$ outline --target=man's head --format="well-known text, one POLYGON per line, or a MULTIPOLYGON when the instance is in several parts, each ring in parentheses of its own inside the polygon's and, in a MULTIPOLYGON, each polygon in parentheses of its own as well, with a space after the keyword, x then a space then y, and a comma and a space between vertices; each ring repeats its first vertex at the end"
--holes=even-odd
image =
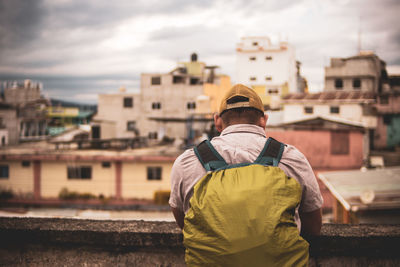
POLYGON ((225 128, 231 125, 238 124, 251 124, 259 126, 265 128, 267 119, 267 115, 264 115, 264 109, 263 104, 260 98, 254 90, 245 86, 241 84, 237 84, 230 89, 226 94, 221 102, 220 106, 219 113, 214 116, 214 120, 217 131, 221 131, 225 128))

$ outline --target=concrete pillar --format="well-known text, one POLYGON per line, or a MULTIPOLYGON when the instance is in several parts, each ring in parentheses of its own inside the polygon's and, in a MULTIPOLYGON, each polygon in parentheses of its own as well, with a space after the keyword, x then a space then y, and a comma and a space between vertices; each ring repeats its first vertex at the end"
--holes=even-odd
POLYGON ((37 160, 36 159, 33 163, 33 168, 34 186, 34 198, 36 199, 40 199, 41 197, 41 162, 37 160))
POLYGON ((116 188, 116 194, 115 194, 117 199, 121 199, 122 197, 122 163, 121 161, 117 161, 116 163, 115 161, 115 170, 116 188))

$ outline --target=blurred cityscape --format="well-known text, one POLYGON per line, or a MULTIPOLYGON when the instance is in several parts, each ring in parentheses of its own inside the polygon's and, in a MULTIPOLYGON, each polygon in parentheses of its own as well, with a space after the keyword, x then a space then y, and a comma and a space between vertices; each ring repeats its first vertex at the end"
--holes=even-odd
MULTIPOLYGON (((68 102, 61 99, 50 99, 43 96, 46 86, 39 81, 3 81, 1 85, 0 112, 0 216, 39 216, 117 218, 134 218, 132 214, 126 216, 128 210, 136 210, 148 217, 173 220, 166 206, 169 197, 171 168, 176 157, 186 149, 218 134, 213 126, 213 117, 224 94, 233 84, 230 77, 217 66, 201 62, 201 56, 194 53, 168 72, 141 73, 140 93, 128 93, 125 87, 115 88, 114 94, 99 94, 97 105, 87 105, 68 102), (114 215, 115 210, 125 210, 125 215, 114 215)), ((236 75, 232 80, 252 87, 262 98, 268 116, 267 135, 297 147, 308 159, 316 174, 324 199, 324 222, 351 223, 400 223, 400 75, 388 75, 385 62, 371 51, 360 51, 353 56, 344 58, 331 58, 329 66, 325 66, 325 80, 323 92, 309 93, 306 79, 301 75, 301 63, 296 59, 295 48, 286 41, 273 42, 267 37, 243 37, 236 45, 236 75)))

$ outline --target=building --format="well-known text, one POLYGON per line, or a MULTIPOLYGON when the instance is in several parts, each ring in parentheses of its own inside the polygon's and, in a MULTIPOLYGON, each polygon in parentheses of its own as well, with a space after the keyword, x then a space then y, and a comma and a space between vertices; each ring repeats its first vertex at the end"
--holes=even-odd
POLYGON ((37 100, 41 98, 41 91, 42 85, 39 83, 35 83, 28 79, 21 83, 15 81, 11 82, 5 82, 4 94, 3 101, 14 106, 17 106, 25 103, 30 102, 37 100))
POLYGON ((11 189, 18 198, 57 198, 62 191, 66 189, 71 192, 76 192, 80 194, 90 194, 109 198, 124 199, 153 199, 155 191, 170 191, 170 174, 173 163, 179 151, 172 147, 163 147, 136 149, 131 151, 117 151, 105 150, 101 151, 85 150, 66 150, 47 147, 44 149, 32 151, 29 147, 20 146, 20 147, 0 150, 0 190, 11 189))
POLYGON ((139 120, 145 115, 141 113, 142 105, 140 98, 140 94, 126 92, 125 88, 121 88, 119 93, 109 94, 98 94, 98 110, 91 123, 92 127, 92 139, 99 139, 122 138, 132 138, 141 134, 142 134, 138 128, 139 120))
POLYGON ((283 111, 283 121, 287 122, 309 118, 316 116, 333 116, 339 119, 341 118, 350 121, 361 123, 367 128, 376 128, 377 124, 376 115, 372 106, 376 103, 375 95, 371 92, 357 92, 359 91, 345 92, 340 91, 328 92, 309 94, 289 94, 283 97, 284 108, 283 111))
POLYGON ((345 120, 332 116, 316 116, 294 121, 280 124, 273 126, 267 126, 266 134, 280 141, 294 146, 300 150, 307 158, 314 170, 329 169, 352 169, 359 168, 367 162, 369 153, 368 136, 365 134, 366 130, 362 124, 345 120))
POLYGON ((330 191, 335 198, 333 207, 334 215, 334 222, 339 223, 361 224, 363 223, 396 224, 400 223, 400 167, 392 167, 390 168, 372 169, 319 173, 318 177, 330 191))
POLYGON ((0 101, 0 130, 1 140, 0 142, 2 147, 11 144, 9 145, 14 145, 18 143, 19 141, 19 125, 17 117, 17 109, 8 104, 2 103, 0 101))
POLYGON ((236 47, 236 82, 251 86, 259 94, 262 99, 264 104, 273 108, 279 107, 279 103, 280 97, 290 93, 294 93, 299 92, 298 83, 302 83, 297 76, 300 65, 296 61, 294 47, 288 43, 282 41, 274 45, 268 37, 243 37, 236 47))
POLYGON ((378 94, 383 92, 389 88, 388 82, 388 78, 386 70, 386 63, 371 51, 361 51, 358 55, 347 58, 332 58, 331 61, 330 66, 325 67, 325 91, 366 91, 378 94))

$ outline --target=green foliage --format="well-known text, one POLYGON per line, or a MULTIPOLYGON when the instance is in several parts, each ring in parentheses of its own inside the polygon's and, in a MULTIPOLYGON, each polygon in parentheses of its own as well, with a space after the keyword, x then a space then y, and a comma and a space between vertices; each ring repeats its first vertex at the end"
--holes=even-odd
POLYGON ((95 199, 96 197, 96 196, 90 193, 79 193, 74 191, 70 191, 66 188, 64 186, 59 193, 59 199, 66 200, 71 200, 84 199, 82 200, 95 199))
POLYGON ((11 189, 1 188, 0 189, 0 200, 6 200, 10 199, 14 197, 14 194, 12 190, 11 189))
POLYGON ((169 200, 170 195, 170 191, 168 190, 157 190, 159 191, 155 191, 154 196, 154 203, 156 204, 163 205, 167 205, 169 200))

